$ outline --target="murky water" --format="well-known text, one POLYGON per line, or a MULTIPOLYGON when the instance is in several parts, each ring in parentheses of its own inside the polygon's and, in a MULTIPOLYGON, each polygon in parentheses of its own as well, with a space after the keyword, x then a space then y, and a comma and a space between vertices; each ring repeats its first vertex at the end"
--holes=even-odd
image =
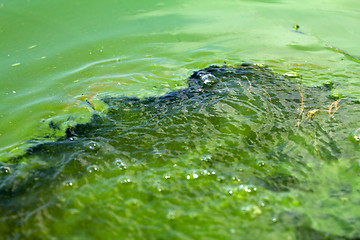
MULTIPOLYGON (((356 102, 360 99, 359 72, 360 39, 359 22, 360 4, 356 1, 310 1, 306 2, 274 1, 132 1, 110 1, 95 3, 83 1, 63 1, 58 3, 41 1, 1 1, 0 5, 1 67, 0 145, 1 171, 1 234, 10 238, 141 238, 221 238, 312 239, 360 238, 360 217, 357 210, 359 203, 359 106, 356 102), (187 88, 186 79, 196 70, 215 64, 235 64, 246 61, 266 64, 278 74, 248 76, 238 85, 216 86, 209 93, 187 96, 190 101, 161 98, 142 100, 120 98, 126 96, 144 99, 187 88), (32 154, 24 154, 27 148, 38 143, 40 147, 32 147, 32 154), (282 79, 281 74, 300 77, 282 79), (55 144, 40 144, 63 138, 55 144), (337 101, 340 95, 348 98, 337 101)), ((214 79, 206 74, 201 80, 210 82, 214 79)))

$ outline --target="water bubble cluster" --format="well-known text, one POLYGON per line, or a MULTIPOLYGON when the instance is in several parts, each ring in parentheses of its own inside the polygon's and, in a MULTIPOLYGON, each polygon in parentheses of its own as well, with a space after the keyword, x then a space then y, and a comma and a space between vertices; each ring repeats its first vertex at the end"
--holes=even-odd
POLYGON ((234 195, 238 196, 239 194, 241 195, 251 193, 253 194, 254 193, 258 190, 257 189, 256 187, 251 185, 246 185, 242 184, 236 187, 230 187, 226 188, 225 192, 230 195, 234 195))
POLYGON ((94 141, 91 141, 87 143, 87 149, 91 150, 92 151, 96 151, 100 149, 100 144, 94 141))
POLYGON ((233 176, 232 179, 232 181, 239 182, 242 180, 238 177, 236 176, 233 176))
POLYGON ((100 169, 101 168, 97 165, 90 165, 87 167, 87 171, 90 173, 94 173, 99 171, 100 169))
POLYGON ((190 178, 197 179, 198 178, 198 174, 195 173, 191 175, 187 175, 186 179, 188 180, 192 179, 190 178))
POLYGON ((201 161, 208 162, 212 161, 211 160, 211 155, 205 155, 207 156, 203 156, 201 159, 201 161))
POLYGON ((253 186, 244 185, 240 185, 239 188, 239 189, 249 193, 254 192, 258 191, 257 190, 257 188, 253 186))
POLYGON ((213 170, 209 169, 210 170, 205 169, 203 170, 193 170, 192 173, 187 175, 186 178, 188 180, 192 179, 196 179, 200 177, 201 176, 207 176, 214 175, 217 173, 213 170))
POLYGON ((125 163, 120 159, 116 159, 115 161, 115 165, 121 170, 125 170, 127 167, 125 163))
POLYGON ((117 182, 120 183, 131 183, 132 182, 130 178, 125 176, 120 176, 119 178, 118 176, 117 182))
POLYGON ((265 166, 265 162, 261 161, 259 161, 258 164, 259 167, 264 167, 265 166))

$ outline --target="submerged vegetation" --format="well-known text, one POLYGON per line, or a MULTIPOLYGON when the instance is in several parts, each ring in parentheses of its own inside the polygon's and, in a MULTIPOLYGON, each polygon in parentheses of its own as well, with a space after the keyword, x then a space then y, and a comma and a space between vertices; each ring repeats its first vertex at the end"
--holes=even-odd
MULTIPOLYGON (((165 95, 143 99, 132 97, 109 97, 102 100, 107 106, 104 112, 95 112, 90 122, 69 127, 57 141, 38 144, 28 149, 25 154, 2 163, 0 171, 0 235, 12 238, 69 238, 75 236, 80 239, 99 238, 145 238, 150 239, 175 238, 181 239, 208 238, 237 239, 241 238, 284 239, 360 239, 360 214, 357 210, 360 199, 359 116, 359 105, 347 99, 330 99, 328 89, 332 86, 314 87, 304 87, 298 79, 277 74, 265 67, 249 64, 243 64, 238 66, 212 66, 195 72, 188 78, 188 87, 165 95)), ((52 122, 48 125, 56 131, 61 131, 60 123, 52 122)))

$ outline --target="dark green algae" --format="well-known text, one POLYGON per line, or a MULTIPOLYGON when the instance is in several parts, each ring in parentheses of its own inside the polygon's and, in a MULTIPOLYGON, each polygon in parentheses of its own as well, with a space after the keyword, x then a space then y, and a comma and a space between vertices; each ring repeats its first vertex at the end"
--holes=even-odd
MULTIPOLYGON (((330 98, 327 87, 312 88, 301 85, 300 80, 279 75, 264 67, 250 64, 244 64, 237 66, 212 66, 195 72, 188 80, 188 87, 162 96, 143 99, 132 97, 110 97, 102 100, 108 106, 105 112, 95 112, 90 122, 70 127, 58 141, 40 143, 28 149, 25 154, 2 163, 0 177, 0 232, 5 239, 44 238, 64 239, 68 238, 87 239, 125 238, 130 239, 164 239, 169 237, 181 239, 360 239, 360 161, 358 140, 349 130, 357 131, 360 113, 357 104, 347 100, 336 101, 330 98)), ((52 122, 48 125, 55 131, 60 131, 59 123, 52 122)))

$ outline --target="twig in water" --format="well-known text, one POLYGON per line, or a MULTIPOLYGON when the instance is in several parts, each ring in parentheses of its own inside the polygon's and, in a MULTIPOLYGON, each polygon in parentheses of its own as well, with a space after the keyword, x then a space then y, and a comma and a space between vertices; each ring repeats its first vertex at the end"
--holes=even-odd
POLYGON ((356 60, 355 61, 360 63, 360 58, 350 54, 347 52, 333 46, 329 45, 328 44, 328 48, 337 52, 339 52, 352 58, 354 59, 352 60, 356 60))

